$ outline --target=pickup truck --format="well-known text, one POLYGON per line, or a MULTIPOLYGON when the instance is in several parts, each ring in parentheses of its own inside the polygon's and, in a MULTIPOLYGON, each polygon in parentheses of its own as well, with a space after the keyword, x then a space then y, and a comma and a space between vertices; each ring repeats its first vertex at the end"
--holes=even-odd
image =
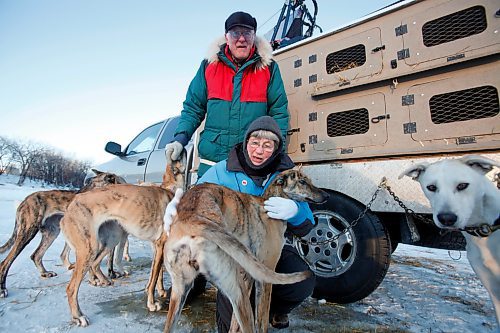
MULTIPOLYGON (((166 144, 172 141, 174 131, 179 121, 179 116, 175 116, 164 120, 147 127, 143 130, 123 149, 121 145, 115 142, 108 142, 105 147, 105 151, 116 157, 107 162, 93 167, 100 171, 113 172, 123 177, 128 183, 135 184, 142 182, 146 182, 161 183, 166 164, 166 160, 164 151, 166 144)), ((188 156, 192 156, 192 142, 185 147, 188 151, 188 156)), ((86 180, 94 175, 91 170, 86 176, 86 180)), ((192 163, 191 158, 187 162, 192 163)))

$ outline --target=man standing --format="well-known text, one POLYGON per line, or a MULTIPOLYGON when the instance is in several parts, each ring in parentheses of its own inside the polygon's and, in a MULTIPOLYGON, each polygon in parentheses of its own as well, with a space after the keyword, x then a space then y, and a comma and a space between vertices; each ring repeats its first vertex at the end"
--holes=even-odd
POLYGON ((246 12, 235 12, 229 16, 225 23, 225 34, 223 39, 218 40, 210 51, 208 58, 203 60, 197 73, 190 85, 184 102, 180 121, 174 135, 174 140, 166 146, 167 159, 177 160, 183 148, 201 123, 206 118, 204 130, 201 132, 198 147, 200 162, 198 173, 199 178, 212 165, 227 158, 230 150, 237 142, 242 142, 245 131, 251 122, 261 116, 269 115, 278 123, 282 136, 286 137, 288 126, 288 103, 278 66, 272 59, 272 49, 268 41, 255 35, 257 27, 256 19, 246 12))

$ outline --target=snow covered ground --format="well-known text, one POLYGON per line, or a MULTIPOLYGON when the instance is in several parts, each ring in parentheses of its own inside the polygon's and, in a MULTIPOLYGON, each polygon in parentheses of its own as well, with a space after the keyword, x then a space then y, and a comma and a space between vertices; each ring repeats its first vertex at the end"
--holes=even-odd
MULTIPOLYGON (((342 305, 328 303, 322 304, 311 298, 291 314, 291 326, 287 332, 493 332, 497 330, 493 307, 486 291, 469 266, 465 252, 447 251, 400 245, 393 255, 392 262, 386 277, 378 289, 367 298, 354 304, 342 305)), ((162 332, 166 312, 150 313, 146 310, 144 288, 148 278, 151 253, 150 244, 131 238, 130 250, 133 261, 126 264, 131 272, 130 276, 115 280, 112 287, 94 287, 85 282, 80 289, 79 299, 82 310, 90 319, 91 325, 84 329, 72 325, 64 288, 72 275, 61 266, 59 256, 64 244, 63 237, 59 237, 44 257, 47 269, 56 271, 58 276, 48 279, 42 279, 29 257, 41 240, 38 235, 18 257, 11 268, 7 280, 8 298, 0 298, 0 332, 162 332)), ((5 243, 12 233, 16 207, 29 193, 42 189, 36 184, 28 184, 23 187, 14 186, 16 179, 0 175, 0 244, 5 243)), ((210 287, 204 295, 184 310, 179 327, 179 332, 215 332, 214 289, 210 287)), ((1 254, 0 260, 4 258, 6 254, 1 254)), ((279 332, 273 328, 270 332, 279 332)))

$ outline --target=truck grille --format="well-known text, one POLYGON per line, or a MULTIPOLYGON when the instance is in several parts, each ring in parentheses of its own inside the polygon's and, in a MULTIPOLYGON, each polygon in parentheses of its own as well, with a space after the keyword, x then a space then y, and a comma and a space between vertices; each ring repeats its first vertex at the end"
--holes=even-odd
POLYGON ((369 118, 368 109, 362 108, 358 109, 329 114, 327 118, 327 135, 330 137, 335 137, 351 135, 360 134, 366 133, 369 129, 369 118))
POLYGON ((328 74, 331 74, 347 70, 353 68, 361 66, 366 62, 365 46, 363 44, 359 44, 333 53, 328 54, 326 61, 326 70, 328 74))
POLYGON ((425 23, 422 28, 423 42, 425 46, 429 47, 434 46, 481 33, 482 31, 486 30, 487 26, 485 11, 484 7, 480 6, 475 6, 425 23))
POLYGON ((429 104, 432 122, 436 124, 449 123, 463 121, 493 117, 499 114, 499 101, 497 89, 492 86, 483 86, 481 87, 473 88, 454 92, 436 95, 429 100, 429 104))

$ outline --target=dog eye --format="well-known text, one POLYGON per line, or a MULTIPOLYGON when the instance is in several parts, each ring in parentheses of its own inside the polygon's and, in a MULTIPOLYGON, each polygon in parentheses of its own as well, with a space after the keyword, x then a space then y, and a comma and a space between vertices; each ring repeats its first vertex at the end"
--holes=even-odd
POLYGON ((438 188, 434 185, 428 185, 427 188, 430 192, 435 192, 437 189, 438 188))
POLYGON ((457 188, 458 191, 461 191, 466 189, 469 185, 469 183, 461 183, 459 184, 458 184, 456 188, 457 188))

